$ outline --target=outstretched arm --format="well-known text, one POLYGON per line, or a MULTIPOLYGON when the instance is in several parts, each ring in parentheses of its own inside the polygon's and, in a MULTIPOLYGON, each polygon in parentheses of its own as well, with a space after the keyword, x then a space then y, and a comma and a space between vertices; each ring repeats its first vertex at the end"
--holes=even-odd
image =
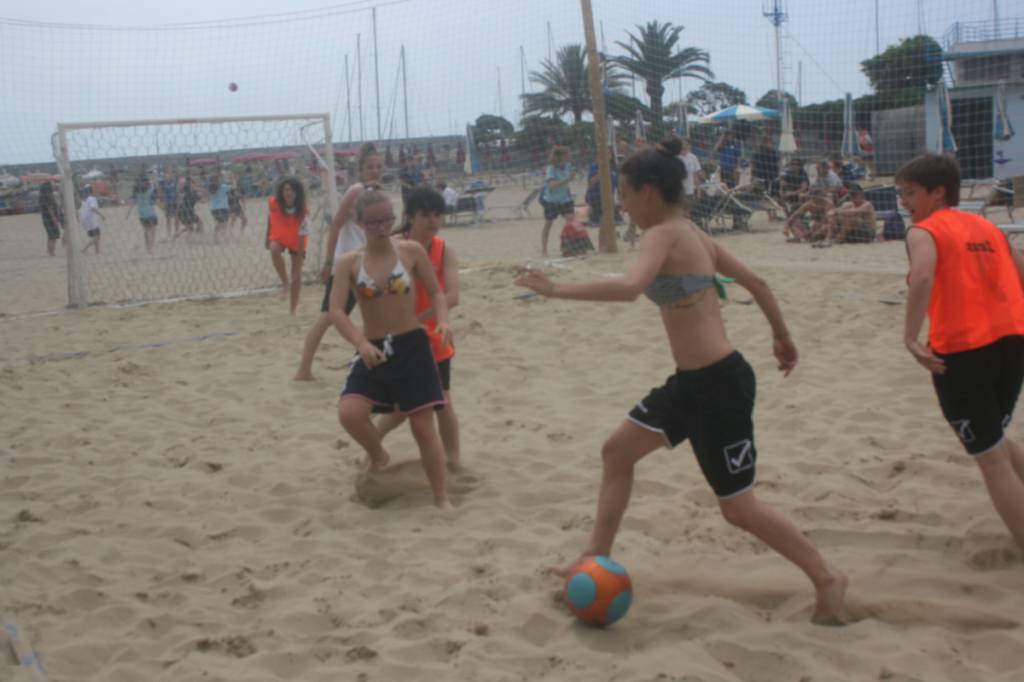
POLYGON ((673 236, 669 233, 652 228, 641 243, 639 255, 623 276, 577 283, 554 283, 540 270, 528 269, 515 279, 516 284, 530 289, 546 297, 596 301, 613 301, 626 302, 635 300, 650 284, 662 267, 673 236))

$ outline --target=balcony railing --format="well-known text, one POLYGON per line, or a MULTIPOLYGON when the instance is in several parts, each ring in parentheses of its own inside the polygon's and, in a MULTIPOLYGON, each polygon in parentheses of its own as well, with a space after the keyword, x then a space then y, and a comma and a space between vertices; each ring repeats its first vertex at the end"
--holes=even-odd
POLYGON ((943 35, 943 47, 947 51, 958 44, 983 41, 1010 40, 1024 38, 1024 18, 1017 17, 997 20, 989 20, 954 23, 943 35))

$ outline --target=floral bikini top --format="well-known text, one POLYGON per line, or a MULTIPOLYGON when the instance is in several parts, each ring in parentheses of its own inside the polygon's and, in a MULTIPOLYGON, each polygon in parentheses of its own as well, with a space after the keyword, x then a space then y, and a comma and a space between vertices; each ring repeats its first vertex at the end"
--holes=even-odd
POLYGON ((390 294, 405 294, 413 291, 412 280, 405 268, 400 257, 396 254, 396 265, 388 276, 384 286, 379 286, 375 280, 368 274, 361 258, 359 271, 356 281, 356 291, 363 299, 371 299, 390 294))

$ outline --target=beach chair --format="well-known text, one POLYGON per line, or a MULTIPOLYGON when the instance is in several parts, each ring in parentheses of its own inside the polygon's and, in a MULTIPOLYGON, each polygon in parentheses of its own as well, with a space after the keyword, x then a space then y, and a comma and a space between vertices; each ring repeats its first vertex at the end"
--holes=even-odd
POLYGON ((737 197, 737 190, 728 188, 725 184, 713 179, 704 183, 691 211, 691 219, 702 229, 712 235, 716 229, 723 231, 730 229, 740 231, 750 230, 750 218, 754 210, 737 197))

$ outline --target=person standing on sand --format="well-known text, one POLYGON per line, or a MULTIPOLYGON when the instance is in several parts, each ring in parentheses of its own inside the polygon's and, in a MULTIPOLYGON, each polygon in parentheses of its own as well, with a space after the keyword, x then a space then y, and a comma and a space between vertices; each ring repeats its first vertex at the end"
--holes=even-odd
MULTIPOLYGON (((402 238, 412 240, 423 246, 427 253, 450 311, 459 301, 458 260, 455 250, 438 235, 444 224, 445 201, 442 195, 432 188, 420 186, 410 193, 406 202, 407 217, 406 228, 402 232, 402 238)), ((416 286, 416 312, 429 337, 434 358, 437 363, 445 398, 445 405, 436 411, 438 428, 449 468, 454 471, 461 471, 461 461, 458 419, 454 408, 450 389, 451 367, 456 348, 449 342, 445 344, 437 329, 437 321, 429 295, 423 287, 416 286)), ((393 412, 381 418, 377 425, 381 439, 406 419, 401 413, 393 412)))
MULTIPOLYGON (((681 148, 677 140, 637 152, 620 169, 620 197, 624 208, 644 234, 637 257, 624 276, 577 283, 554 283, 540 270, 527 269, 515 282, 547 297, 597 301, 633 301, 642 293, 659 306, 677 371, 640 401, 602 446, 603 469, 596 520, 582 556, 609 555, 631 495, 635 466, 643 457, 664 446, 673 447, 689 438, 703 473, 716 494, 723 519, 753 535, 801 569, 812 582, 817 596, 812 621, 822 624, 841 624, 847 577, 829 565, 809 539, 784 515, 757 499, 753 491, 757 454, 753 437, 753 414, 756 380, 752 368, 727 338, 715 286, 715 272, 731 277, 750 292, 770 323, 778 368, 788 375, 797 364, 797 352, 776 300, 765 281, 681 215, 680 204, 685 168, 678 158, 681 148)), ((558 571, 566 575, 576 562, 558 571)))
POLYGON ((50 257, 55 256, 56 244, 61 236, 61 232, 64 227, 63 215, 52 183, 48 181, 42 184, 39 191, 38 203, 47 238, 47 252, 50 257))
MULTIPOLYGON (((268 199, 269 208, 265 246, 270 251, 273 265, 282 285, 281 298, 289 300, 289 311, 294 317, 298 305, 302 284, 302 269, 308 241, 306 193, 302 184, 297 178, 286 177, 280 183, 274 196, 268 199), (283 254, 287 249, 291 259, 290 275, 286 268, 283 254)), ((226 190, 224 196, 224 226, 227 219, 226 190)))
MULTIPOLYGON (((356 201, 367 188, 375 188, 380 181, 384 171, 383 158, 372 143, 365 143, 360 149, 358 160, 359 181, 347 189, 330 226, 326 252, 328 256, 320 273, 321 281, 325 282, 325 289, 320 316, 306 334, 299 368, 293 380, 299 381, 313 381, 312 363, 324 335, 332 324, 328 314, 335 267, 343 255, 363 247, 366 243, 366 237, 354 219, 356 201)), ((344 307, 347 316, 356 306, 356 296, 350 291, 344 307)))
POLYGON ((334 275, 329 314, 336 329, 357 350, 337 406, 340 425, 366 450, 369 473, 382 474, 390 458, 382 446, 378 430, 370 418, 372 412, 388 413, 397 409, 407 416, 433 496, 435 506, 444 510, 452 509, 446 487, 445 455, 434 425, 432 411, 444 407, 445 400, 437 365, 432 354, 430 341, 416 313, 414 279, 423 287, 430 299, 436 321, 435 329, 443 345, 451 342, 446 300, 426 251, 414 240, 393 241, 390 234, 397 219, 390 201, 380 190, 364 190, 355 205, 356 220, 367 236, 366 247, 342 256, 334 275), (357 328, 343 309, 350 290, 355 290, 364 328, 357 328))

